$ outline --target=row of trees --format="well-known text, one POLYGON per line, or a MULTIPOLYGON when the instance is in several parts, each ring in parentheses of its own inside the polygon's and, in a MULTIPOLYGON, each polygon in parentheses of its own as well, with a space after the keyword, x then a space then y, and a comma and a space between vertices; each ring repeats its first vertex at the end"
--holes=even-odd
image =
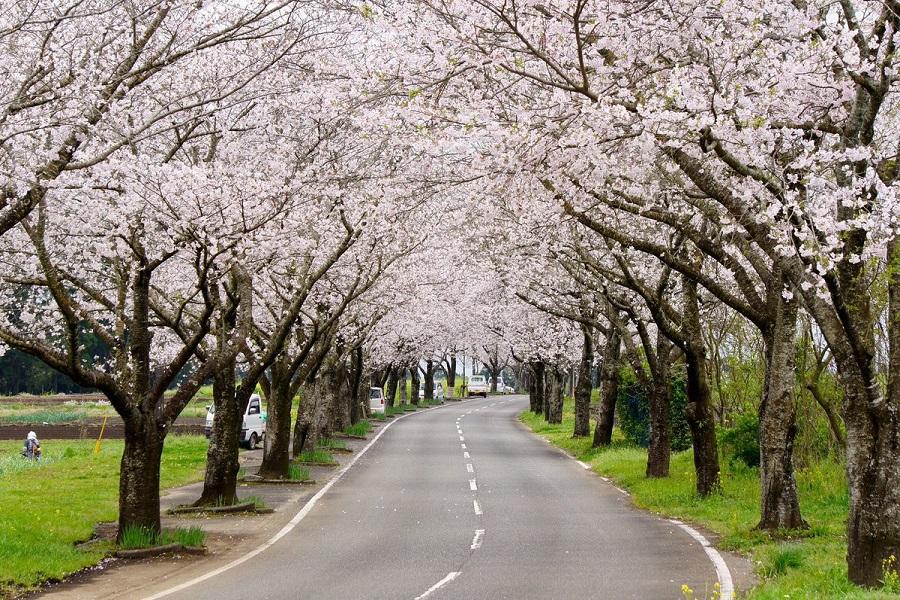
MULTIPOLYGON (((509 282, 524 302, 580 328, 602 332, 604 363, 629 359, 651 397, 652 434, 648 475, 663 476, 667 473, 667 416, 672 365, 684 364, 699 495, 709 495, 718 487, 717 418, 709 375, 713 357, 705 323, 720 307, 753 325, 763 341, 765 377, 759 406, 763 529, 804 527, 794 477, 796 347, 799 320, 812 322, 812 337, 828 345, 823 371, 834 365, 842 390, 850 505, 848 525, 848 573, 854 583, 877 585, 883 560, 900 552, 900 307, 897 176, 897 43, 900 9, 898 2, 595 2, 585 0, 516 3, 477 0, 453 3, 407 2, 386 4, 376 20, 399 31, 405 22, 418 22, 420 34, 406 36, 410 87, 433 136, 452 145, 465 135, 481 158, 469 170, 473 194, 488 198, 482 217, 508 226, 491 230, 494 270, 515 275, 509 282)), ((544 379, 571 353, 553 348, 524 357, 541 359, 544 379)), ((614 378, 604 376, 600 442, 606 437, 604 417, 614 378)))
POLYGON ((361 417, 360 386, 374 370, 415 366, 427 356, 455 375, 454 349, 465 349, 496 372, 509 357, 528 367, 535 404, 552 420, 561 416, 562 371, 578 369, 576 435, 590 434, 590 368, 599 358, 601 391, 595 443, 610 442, 619 365, 628 364, 650 401, 649 477, 669 472, 672 373, 683 372, 699 495, 713 494, 719 485, 716 430, 728 417, 722 365, 745 350, 742 340, 761 339, 764 376, 759 394, 761 529, 804 528, 794 477, 798 378, 821 405, 837 443, 845 446, 850 495, 848 573, 857 584, 876 585, 884 558, 900 552, 900 304, 897 178, 897 42, 900 8, 896 0, 770 2, 549 0, 538 2, 396 0, 355 5, 331 0, 256 0, 234 3, 15 0, 0 17, 0 292, 0 341, 107 395, 127 426, 120 490, 120 532, 130 525, 159 528, 159 459, 167 430, 203 382, 213 378, 217 416, 202 503, 234 498, 239 417, 257 384, 268 398, 270 419, 263 474, 283 476, 289 461, 291 405, 298 393, 304 398, 293 434, 295 453, 329 429, 361 417), (835 371, 844 403, 839 416, 823 384, 835 371), (82 344, 86 330, 103 343, 104 353, 82 344))

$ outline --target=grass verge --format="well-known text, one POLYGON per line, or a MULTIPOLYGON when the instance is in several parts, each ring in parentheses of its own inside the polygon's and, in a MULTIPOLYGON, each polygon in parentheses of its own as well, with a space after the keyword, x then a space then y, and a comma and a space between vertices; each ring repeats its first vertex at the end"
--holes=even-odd
POLYGON ((119 549, 127 550, 148 548, 176 543, 189 547, 199 547, 204 545, 206 536, 202 529, 198 527, 167 529, 157 533, 142 527, 130 527, 125 529, 119 544, 119 549))
POLYGON ((324 450, 318 449, 315 450, 302 452, 296 457, 296 461, 302 463, 336 463, 333 455, 324 450))
POLYGON ((288 479, 295 481, 309 481, 311 478, 309 470, 306 468, 298 465, 290 464, 288 470, 288 479))
POLYGON ((833 461, 816 464, 796 471, 802 512, 811 527, 805 532, 784 532, 776 538, 755 530, 759 517, 760 494, 758 470, 729 464, 727 457, 722 457, 722 493, 701 500, 694 492, 695 483, 691 451, 673 454, 670 475, 667 479, 646 479, 645 474, 647 450, 627 446, 619 439, 608 449, 596 450, 590 448, 591 438, 571 438, 574 425, 573 403, 566 401, 562 425, 549 425, 541 416, 525 411, 519 419, 535 432, 589 465, 596 472, 610 478, 630 492, 635 505, 668 516, 699 524, 720 535, 719 546, 725 549, 747 553, 752 559, 761 583, 740 597, 749 600, 775 600, 794 599, 815 600, 885 600, 898 597, 887 585, 881 590, 864 590, 850 583, 846 575, 846 522, 848 510, 848 493, 843 467, 833 461))
POLYGON ((367 435, 371 429, 371 424, 367 421, 362 420, 357 423, 344 428, 343 433, 354 436, 363 437, 367 435))
MULTIPOLYGON (((96 522, 117 520, 118 478, 123 441, 106 440, 99 455, 92 454, 94 441, 43 440, 44 459, 38 463, 27 463, 24 468, 4 469, 0 474, 0 597, 11 596, 36 587, 46 581, 55 581, 97 562, 105 556, 101 547, 83 551, 75 548, 74 543, 89 539, 96 522)), ((166 441, 162 462, 161 488, 173 487, 202 479, 207 443, 202 436, 170 436, 166 441)), ((6 465, 9 456, 19 460, 20 441, 0 442, 0 453, 6 465)))
POLYGON ((343 441, 332 438, 320 438, 317 443, 317 447, 326 450, 347 450, 347 444, 343 441))

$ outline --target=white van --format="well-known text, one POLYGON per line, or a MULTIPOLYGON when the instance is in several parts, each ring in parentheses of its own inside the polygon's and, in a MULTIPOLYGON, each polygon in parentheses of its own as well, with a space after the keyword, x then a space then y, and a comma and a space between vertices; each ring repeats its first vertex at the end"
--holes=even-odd
MULTIPOLYGON (((266 413, 261 410, 261 399, 259 395, 253 394, 250 399, 242 423, 239 442, 252 450, 256 448, 258 444, 264 440, 266 427, 266 413)), ((210 437, 212 429, 215 412, 215 406, 211 405, 207 407, 206 423, 204 428, 206 436, 210 437)))
POLYGON ((384 414, 385 412, 385 397, 382 389, 377 387, 371 387, 369 395, 369 404, 370 412, 384 414))

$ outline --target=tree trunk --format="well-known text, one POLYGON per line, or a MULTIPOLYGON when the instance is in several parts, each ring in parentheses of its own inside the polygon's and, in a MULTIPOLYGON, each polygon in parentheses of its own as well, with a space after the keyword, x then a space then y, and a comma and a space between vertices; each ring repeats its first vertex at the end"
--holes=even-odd
POLYGON ((551 365, 548 369, 545 366, 544 386, 542 398, 543 398, 542 413, 545 421, 550 422, 550 408, 554 392, 553 386, 555 379, 555 372, 554 374, 555 365, 551 365))
POLYGON ((834 352, 845 393, 844 418, 847 430, 847 467, 850 497, 848 524, 848 576, 854 583, 874 587, 879 585, 883 575, 883 561, 891 556, 900 557, 900 414, 900 241, 894 239, 888 245, 888 308, 887 323, 889 354, 887 395, 883 398, 875 374, 874 354, 860 352, 853 355, 834 352))
POLYGON ((449 369, 447 373, 446 372, 447 378, 448 395, 452 396, 455 389, 456 373, 457 360, 455 354, 450 357, 449 362, 449 369))
POLYGON ((685 416, 691 431, 696 475, 696 490, 701 497, 707 497, 720 488, 718 453, 715 429, 715 418, 707 376, 708 375, 706 351, 703 341, 699 309, 699 299, 696 282, 684 276, 683 281, 684 311, 682 329, 685 335, 687 366, 687 387, 688 403, 685 408, 685 416))
POLYGON ((160 515, 160 466, 165 434, 159 430, 155 420, 152 416, 140 414, 125 421, 125 436, 124 449, 120 465, 119 498, 119 525, 117 540, 121 541, 124 532, 131 528, 142 528, 157 534, 161 530, 160 515))
POLYGON ((289 476, 291 429, 291 410, 293 402, 290 381, 273 367, 267 408, 266 435, 264 441, 264 456, 258 474, 264 478, 277 479, 285 479, 289 476))
POLYGON ((490 392, 497 393, 497 381, 501 371, 490 368, 490 392))
POLYGON ((401 368, 399 373, 398 382, 399 394, 398 401, 399 405, 403 405, 408 404, 407 387, 407 378, 406 376, 407 372, 405 368, 401 368))
POLYGON ((549 393, 545 403, 547 406, 547 414, 546 419, 548 423, 557 424, 562 423, 563 409, 563 396, 565 381, 565 374, 559 367, 554 365, 549 378, 549 393))
POLYGON ((542 412, 544 403, 545 379, 545 364, 541 361, 536 361, 531 364, 532 377, 530 379, 530 387, 529 391, 530 409, 532 413, 539 414, 542 412))
POLYGON ((655 369, 652 374, 652 387, 649 391, 649 408, 650 428, 646 476, 650 478, 661 478, 669 476, 671 451, 671 384, 670 359, 672 344, 662 333, 657 333, 655 369))
POLYGON ((826 416, 832 436, 842 452, 846 451, 846 437, 843 430, 842 421, 840 416, 832 405, 824 396, 819 385, 819 381, 807 381, 806 387, 816 402, 822 409, 826 416))
POLYGON ((426 367, 424 375, 424 398, 426 403, 432 403, 434 399, 434 361, 430 359, 426 361, 426 367))
POLYGON ((363 350, 362 346, 357 346, 353 351, 351 357, 351 365, 349 381, 350 405, 350 418, 351 424, 355 424, 368 415, 368 394, 364 393, 363 384, 363 371, 364 365, 363 350))
POLYGON ((591 372, 593 360, 593 340, 592 333, 588 327, 583 326, 583 345, 581 359, 579 366, 576 389, 574 394, 575 404, 575 419, 573 437, 584 437, 590 435, 590 412, 591 390, 591 372))
POLYGON ((239 468, 239 439, 243 414, 236 395, 234 361, 229 361, 217 375, 213 384, 213 400, 215 408, 212 430, 209 442, 203 489, 200 498, 193 504, 197 506, 230 505, 237 503, 237 475, 239 468))
POLYGON ((759 412, 760 473, 761 481, 761 517, 757 527, 764 530, 774 531, 781 529, 804 529, 809 527, 801 515, 793 464, 794 441, 797 433, 795 398, 795 341, 798 309, 796 302, 783 299, 780 288, 771 292, 776 295, 775 301, 774 321, 764 335, 766 367, 764 390, 759 412))
POLYGON ((619 375, 621 352, 621 339, 617 331, 612 327, 605 344, 601 368, 601 395, 592 447, 596 448, 610 445, 614 425, 616 402, 618 393, 619 375))
POLYGON ((411 392, 411 404, 418 406, 419 400, 420 374, 419 376, 418 364, 410 368, 411 392))
POLYGON ((389 373, 387 383, 387 388, 385 395, 386 408, 393 408, 398 386, 398 377, 399 373, 397 369, 392 366, 389 369, 389 373))

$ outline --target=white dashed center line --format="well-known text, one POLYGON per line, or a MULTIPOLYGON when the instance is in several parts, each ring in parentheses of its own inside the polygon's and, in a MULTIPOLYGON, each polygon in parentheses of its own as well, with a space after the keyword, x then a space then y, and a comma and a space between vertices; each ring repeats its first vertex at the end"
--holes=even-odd
POLYGON ((469 464, 466 464, 466 468, 469 473, 473 473, 474 471, 473 466, 471 463, 467 463, 469 464))
POLYGON ((474 510, 475 514, 479 516, 483 514, 482 510, 477 500, 473 500, 474 510))
POLYGON ((470 457, 470 456, 469 452, 466 451, 462 454, 464 454, 464 458, 469 459, 470 457))
POLYGON ((461 444, 461 448, 465 450, 466 449, 466 445, 465 444, 461 444))
POLYGON ((469 479, 470 490, 473 491, 477 491, 477 486, 476 481, 475 479, 471 479, 470 481, 469 479))
POLYGON ((485 530, 483 529, 477 529, 475 533, 470 549, 474 550, 480 548, 482 544, 482 540, 485 530))

